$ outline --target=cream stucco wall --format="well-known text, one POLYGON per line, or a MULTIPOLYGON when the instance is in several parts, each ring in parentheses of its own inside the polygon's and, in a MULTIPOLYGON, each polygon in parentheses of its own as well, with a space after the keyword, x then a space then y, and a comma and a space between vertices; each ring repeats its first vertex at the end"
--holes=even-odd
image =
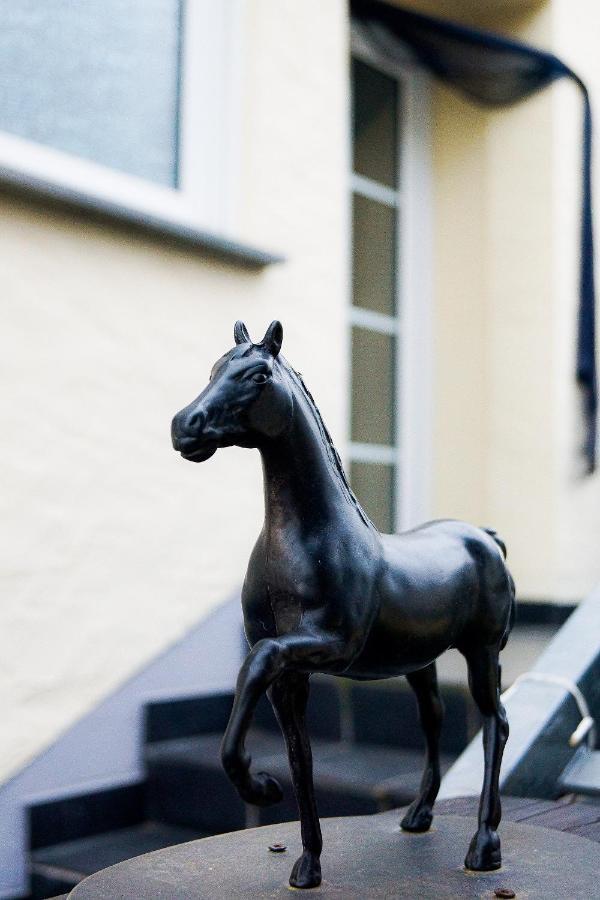
MULTIPOLYGON (((508 110, 488 111, 477 109, 443 88, 435 89, 434 116, 435 180, 434 239, 436 349, 434 513, 455 515, 493 525, 506 537, 520 595, 529 599, 578 601, 600 580, 600 485, 598 476, 583 479, 577 470, 578 400, 573 379, 577 289, 581 103, 575 87, 564 83, 508 110)), ((500 7, 460 5, 460 19, 524 39, 562 55, 587 81, 594 96, 600 94, 600 68, 594 55, 600 28, 600 15, 588 4, 537 3, 500 7)), ((448 14, 447 4, 415 3, 416 8, 448 14)))
MULTIPOLYGON (((579 227, 578 210, 567 198, 579 197, 580 185, 578 176, 581 156, 581 100, 573 86, 563 85, 556 90, 554 100, 554 141, 555 145, 554 186, 556 205, 554 212, 554 274, 556 290, 557 324, 556 358, 558 427, 556 437, 558 458, 557 481, 558 570, 556 591, 562 595, 587 592, 591 583, 600 581, 600 473, 582 480, 573 462, 573 452, 582 436, 579 430, 579 398, 568 377, 573 370, 576 316, 575 302, 579 259, 571 235, 579 227)), ((553 0, 553 30, 556 52, 582 77, 590 92, 597 136, 600 113, 600 60, 598 56, 600 41, 600 12, 593 0, 553 0)), ((595 171, 594 188, 596 223, 600 207, 600 183, 595 171)), ((594 159, 598 165, 598 154, 595 148, 594 159)))
MULTIPOLYGON (((556 546, 553 484, 555 443, 547 437, 553 433, 554 396, 547 386, 553 342, 551 247, 552 243, 552 98, 544 93, 512 108, 492 111, 478 107, 445 88, 437 86, 434 96, 434 163, 435 181, 434 240, 436 351, 434 514, 460 517, 496 527, 509 544, 511 563, 522 597, 553 599, 556 573, 552 561, 556 546)), ((462 5, 462 21, 484 26, 546 46, 549 42, 549 11, 546 7, 495 9, 462 5)))
POLYGON ((486 443, 485 439, 486 383, 485 378, 486 336, 485 269, 484 242, 487 210, 485 183, 487 171, 485 149, 488 114, 444 87, 438 85, 433 88, 433 124, 434 209, 433 220, 435 371, 433 473, 434 515, 460 518, 476 522, 485 520, 486 443))
POLYGON ((0 264, 3 274, 0 364, 3 380, 0 502, 6 527, 0 547, 2 598, 0 609, 0 707, 2 711, 0 779, 11 773, 131 673, 184 632, 239 585, 262 517, 262 494, 258 455, 232 448, 200 467, 184 463, 170 448, 170 417, 204 387, 212 362, 231 345, 233 320, 243 317, 257 340, 271 319, 281 317, 285 327, 284 353, 305 373, 336 439, 344 437, 345 385, 346 221, 347 24, 343 0, 303 2, 262 0, 245 5, 243 28, 241 160, 238 203, 238 235, 286 255, 288 262, 259 273, 209 261, 191 250, 178 249, 70 214, 45 211, 35 203, 0 198, 0 264))
MULTIPOLYGON (((486 376, 488 381, 486 429, 487 459, 486 502, 489 520, 505 534, 510 547, 511 561, 521 596, 556 600, 556 525, 554 485, 556 476, 556 447, 553 439, 556 400, 552 386, 555 317, 552 266, 552 218, 555 199, 552 188, 552 94, 548 90, 508 110, 500 110, 489 116, 486 142, 487 168, 486 292, 487 300, 487 329, 486 376)), ((547 7, 507 25, 506 29, 543 48, 550 45, 549 11, 547 7)))

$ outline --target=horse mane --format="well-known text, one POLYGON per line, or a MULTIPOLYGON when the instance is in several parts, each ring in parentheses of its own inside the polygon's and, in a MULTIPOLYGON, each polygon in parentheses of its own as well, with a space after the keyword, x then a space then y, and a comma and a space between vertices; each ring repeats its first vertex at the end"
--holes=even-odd
POLYGON ((356 509, 363 522, 368 526, 376 530, 376 527, 362 507, 351 488, 342 464, 341 459, 314 399, 310 391, 306 385, 301 374, 294 369, 287 360, 279 356, 279 360, 283 363, 285 369, 295 385, 299 387, 307 401, 312 412, 320 434, 321 439, 338 480, 347 499, 356 509))

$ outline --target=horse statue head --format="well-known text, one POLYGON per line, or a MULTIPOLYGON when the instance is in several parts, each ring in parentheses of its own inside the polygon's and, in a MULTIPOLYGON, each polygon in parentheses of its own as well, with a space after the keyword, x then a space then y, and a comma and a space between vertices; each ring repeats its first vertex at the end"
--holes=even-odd
POLYGON ((292 414, 293 402, 288 383, 278 359, 283 337, 283 328, 279 321, 272 321, 260 343, 253 343, 244 322, 237 321, 234 327, 235 346, 217 360, 211 371, 209 383, 195 400, 174 416, 171 429, 173 446, 187 460, 202 462, 208 459, 220 448, 235 445, 245 447, 260 447, 265 441, 277 437, 285 431, 292 414))

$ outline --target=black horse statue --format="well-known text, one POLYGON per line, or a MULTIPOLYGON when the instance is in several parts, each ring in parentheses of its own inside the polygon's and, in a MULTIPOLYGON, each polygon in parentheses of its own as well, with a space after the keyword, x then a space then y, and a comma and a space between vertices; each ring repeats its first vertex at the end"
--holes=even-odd
POLYGON ((398 535, 380 535, 352 492, 324 422, 300 374, 280 355, 283 333, 281 323, 274 321, 259 344, 253 343, 243 322, 234 327, 235 346, 214 364, 208 385, 194 401, 173 418, 172 445, 187 461, 204 462, 219 448, 235 445, 258 448, 263 460, 266 518, 250 559, 242 595, 246 634, 251 649, 239 673, 234 705, 222 744, 222 762, 243 800, 264 806, 281 800, 279 783, 265 772, 252 773, 244 742, 259 697, 267 691, 285 738, 300 817, 303 852, 292 869, 290 885, 306 889, 320 884, 322 839, 313 788, 311 748, 305 720, 310 673, 321 672, 356 679, 378 679, 405 675, 416 695, 426 742, 426 765, 419 792, 400 824, 407 831, 420 832, 429 829, 440 781, 439 738, 443 710, 438 690, 435 659, 451 646, 466 657, 471 692, 482 716, 485 771, 477 828, 464 863, 469 870, 493 870, 501 865, 499 771, 509 726, 500 698, 499 652, 505 645, 515 616, 514 584, 504 562, 505 546, 495 533, 453 520, 435 521, 398 535))

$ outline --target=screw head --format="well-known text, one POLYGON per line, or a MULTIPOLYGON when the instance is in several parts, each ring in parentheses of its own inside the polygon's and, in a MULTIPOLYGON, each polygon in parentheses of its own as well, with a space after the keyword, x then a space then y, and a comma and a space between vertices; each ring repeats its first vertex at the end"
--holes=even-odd
POLYGON ((503 900, 511 900, 516 897, 516 892, 509 888, 499 888, 494 891, 494 896, 503 900))
POLYGON ((285 844, 277 842, 272 844, 268 846, 269 851, 276 853, 280 853, 285 852, 287 848, 285 844))

